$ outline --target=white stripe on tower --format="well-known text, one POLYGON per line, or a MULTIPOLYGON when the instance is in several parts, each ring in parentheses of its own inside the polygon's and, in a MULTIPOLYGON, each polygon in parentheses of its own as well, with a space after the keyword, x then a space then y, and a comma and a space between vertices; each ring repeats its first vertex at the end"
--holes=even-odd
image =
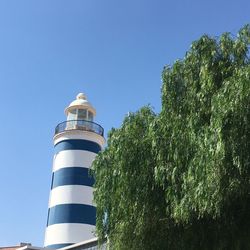
POLYGON ((79 167, 90 168, 90 167, 92 163, 95 158, 96 154, 89 151, 79 150, 64 150, 55 155, 53 165, 53 172, 57 171, 57 170, 66 166, 69 167, 73 167, 77 166, 79 167))
POLYGON ((77 224, 79 223, 74 224, 72 223, 70 224, 66 223, 64 224, 56 224, 51 226, 47 228, 46 235, 46 242, 48 246, 72 244, 72 242, 79 242, 83 241, 82 236, 79 232, 85 232, 85 237, 89 239, 93 238, 92 230, 93 231, 95 230, 95 226, 83 224, 77 224))
POLYGON ((78 185, 65 185, 63 186, 59 186, 51 190, 50 197, 49 208, 60 204, 86 204, 92 206, 94 205, 93 200, 93 188, 88 186, 78 185))

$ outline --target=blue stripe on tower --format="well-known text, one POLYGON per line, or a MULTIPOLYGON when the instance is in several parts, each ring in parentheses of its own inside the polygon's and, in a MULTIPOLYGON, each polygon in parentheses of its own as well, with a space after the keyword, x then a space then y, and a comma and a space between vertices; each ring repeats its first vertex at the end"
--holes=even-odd
POLYGON ((84 150, 92 152, 97 154, 101 149, 101 146, 97 143, 92 141, 79 139, 71 139, 67 140, 61 141, 55 145, 55 153, 57 153, 64 150, 84 150))
POLYGON ((91 176, 89 174, 90 169, 86 168, 78 167, 70 167, 66 168, 62 168, 58 170, 53 173, 53 182, 51 188, 52 189, 59 186, 68 185, 83 185, 92 187, 94 183, 94 178, 91 176))
POLYGON ((49 209, 49 213, 48 217, 47 226, 55 224, 64 223, 79 223, 84 224, 95 225, 96 223, 96 207, 88 205, 82 204, 60 204, 62 205, 57 205, 49 209))

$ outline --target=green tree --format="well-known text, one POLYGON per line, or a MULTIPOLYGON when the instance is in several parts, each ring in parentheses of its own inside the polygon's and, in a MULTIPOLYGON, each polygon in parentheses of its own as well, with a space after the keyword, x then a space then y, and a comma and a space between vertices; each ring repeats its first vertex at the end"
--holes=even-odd
POLYGON ((148 106, 125 118, 121 128, 112 130, 109 134, 107 148, 99 154, 93 165, 96 181, 95 199, 97 206, 97 233, 101 240, 107 235, 113 249, 250 249, 250 63, 249 59, 250 27, 245 26, 234 40, 228 32, 216 39, 205 35, 193 43, 183 60, 178 60, 171 66, 166 66, 163 71, 162 102, 162 112, 156 116, 148 106))

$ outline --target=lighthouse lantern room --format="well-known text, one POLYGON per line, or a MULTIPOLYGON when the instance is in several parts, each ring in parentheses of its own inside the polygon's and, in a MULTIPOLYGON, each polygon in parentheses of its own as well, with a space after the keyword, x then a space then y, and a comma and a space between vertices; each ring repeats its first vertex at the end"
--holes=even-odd
POLYGON ((96 112, 93 106, 87 101, 86 97, 83 93, 79 93, 76 98, 65 110, 66 116, 67 116, 67 120, 84 120, 93 121, 93 118, 96 114, 96 112))

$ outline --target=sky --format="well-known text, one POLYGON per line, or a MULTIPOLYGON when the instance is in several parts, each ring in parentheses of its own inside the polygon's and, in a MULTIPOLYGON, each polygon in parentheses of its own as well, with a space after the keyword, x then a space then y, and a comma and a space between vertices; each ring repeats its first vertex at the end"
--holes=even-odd
POLYGON ((1 137, 0 148, 0 181, 0 246, 16 245, 22 242, 30 242, 36 246, 43 246, 51 178, 53 151, 53 135, 55 126, 65 120, 64 109, 75 97, 80 92, 84 92, 97 111, 96 122, 105 128, 105 136, 112 127, 118 128, 128 112, 134 112, 144 105, 150 104, 158 114, 161 109, 161 75, 164 65, 171 65, 176 60, 184 57, 192 42, 204 34, 217 36, 226 31, 235 35, 243 25, 250 22, 250 0, 177 0, 173 1, 165 0, 44 0, 0 0, 0 104, 1 110, 0 133, 1 137))

